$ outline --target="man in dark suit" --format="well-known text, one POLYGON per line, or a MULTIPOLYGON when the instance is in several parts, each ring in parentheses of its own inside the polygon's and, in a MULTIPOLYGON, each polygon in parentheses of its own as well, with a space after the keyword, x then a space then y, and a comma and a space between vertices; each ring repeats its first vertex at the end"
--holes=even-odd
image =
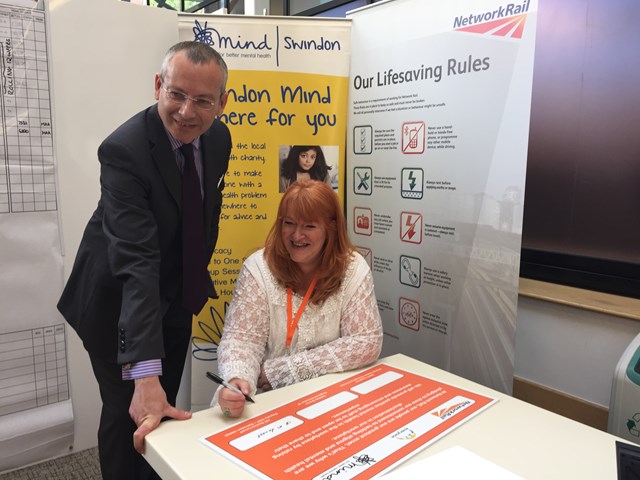
POLYGON ((81 338, 90 358, 99 386, 103 405, 98 434, 101 467, 104 479, 158 478, 139 453, 144 451, 144 436, 158 426, 163 417, 186 419, 192 414, 174 407, 190 339, 192 315, 199 313, 209 297, 218 298, 206 268, 216 245, 224 184, 231 148, 231 138, 227 127, 217 119, 226 105, 227 66, 218 52, 199 42, 180 42, 169 50, 155 79, 156 104, 137 114, 113 132, 99 147, 98 155, 101 166, 101 199, 85 230, 71 274, 58 305, 59 310, 81 338), (197 235, 185 234, 182 228, 194 222, 184 220, 189 212, 195 218, 197 235), (183 256, 183 235, 198 241, 183 256), (196 208, 188 207, 187 195, 197 194, 196 208), (188 175, 196 183, 194 189, 182 185, 188 175), (189 274, 183 271, 189 263, 193 267, 189 274), (186 152, 182 144, 191 144, 186 152))

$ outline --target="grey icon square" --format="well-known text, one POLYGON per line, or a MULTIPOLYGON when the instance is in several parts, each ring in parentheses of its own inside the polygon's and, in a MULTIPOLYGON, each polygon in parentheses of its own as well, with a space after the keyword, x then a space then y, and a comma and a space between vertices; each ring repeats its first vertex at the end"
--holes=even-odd
POLYGON ((372 168, 368 167, 354 167, 353 174, 354 183, 353 186, 353 190, 356 195, 372 195, 373 179, 372 168))
POLYGON ((353 129, 353 150, 356 155, 368 154, 372 154, 373 138, 373 130, 372 126, 368 125, 362 125, 360 126, 355 126, 353 129))
POLYGON ((424 173, 422 168, 403 168, 401 174, 401 197, 409 199, 422 199, 424 192, 424 173))

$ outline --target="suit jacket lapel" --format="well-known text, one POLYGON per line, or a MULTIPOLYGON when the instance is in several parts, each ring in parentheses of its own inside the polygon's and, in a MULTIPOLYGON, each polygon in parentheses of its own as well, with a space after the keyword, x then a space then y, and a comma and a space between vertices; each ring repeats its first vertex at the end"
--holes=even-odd
POLYGON ((182 207, 181 202, 181 174, 177 165, 173 151, 165 130, 157 110, 157 105, 153 105, 149 110, 147 116, 147 132, 149 140, 151 144, 151 154, 158 170, 170 193, 177 205, 180 212, 182 207))

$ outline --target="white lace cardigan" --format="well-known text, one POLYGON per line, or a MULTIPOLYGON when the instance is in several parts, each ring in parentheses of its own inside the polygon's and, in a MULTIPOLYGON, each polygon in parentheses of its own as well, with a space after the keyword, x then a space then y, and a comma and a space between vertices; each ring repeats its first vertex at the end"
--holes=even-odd
MULTIPOLYGON (((218 365, 221 376, 226 380, 241 378, 249 382, 252 395, 256 390, 256 384, 263 362, 266 376, 274 389, 325 374, 344 371, 364 366, 376 360, 380 354, 383 334, 371 272, 365 260, 356 251, 352 256, 338 291, 318 305, 309 303, 304 310, 292 340, 290 352, 286 349, 287 319, 286 289, 277 283, 272 275, 260 250, 246 259, 239 275, 231 303, 227 311, 222 338, 218 350, 218 365)), ((295 315, 302 300, 301 295, 293 294, 293 311, 295 315)), ((218 403, 216 393, 211 405, 218 403)))

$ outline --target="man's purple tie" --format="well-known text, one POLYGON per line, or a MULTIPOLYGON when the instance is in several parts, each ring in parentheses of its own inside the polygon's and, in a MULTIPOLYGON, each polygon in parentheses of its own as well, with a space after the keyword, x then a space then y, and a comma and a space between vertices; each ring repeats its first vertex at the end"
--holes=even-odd
POLYGON ((206 256, 203 213, 203 203, 200 180, 196 169, 192 144, 183 144, 180 149, 185 159, 182 180, 182 202, 183 286, 183 306, 189 311, 195 315, 199 313, 208 299, 207 290, 207 284, 211 281, 207 270, 208 262, 206 256))

